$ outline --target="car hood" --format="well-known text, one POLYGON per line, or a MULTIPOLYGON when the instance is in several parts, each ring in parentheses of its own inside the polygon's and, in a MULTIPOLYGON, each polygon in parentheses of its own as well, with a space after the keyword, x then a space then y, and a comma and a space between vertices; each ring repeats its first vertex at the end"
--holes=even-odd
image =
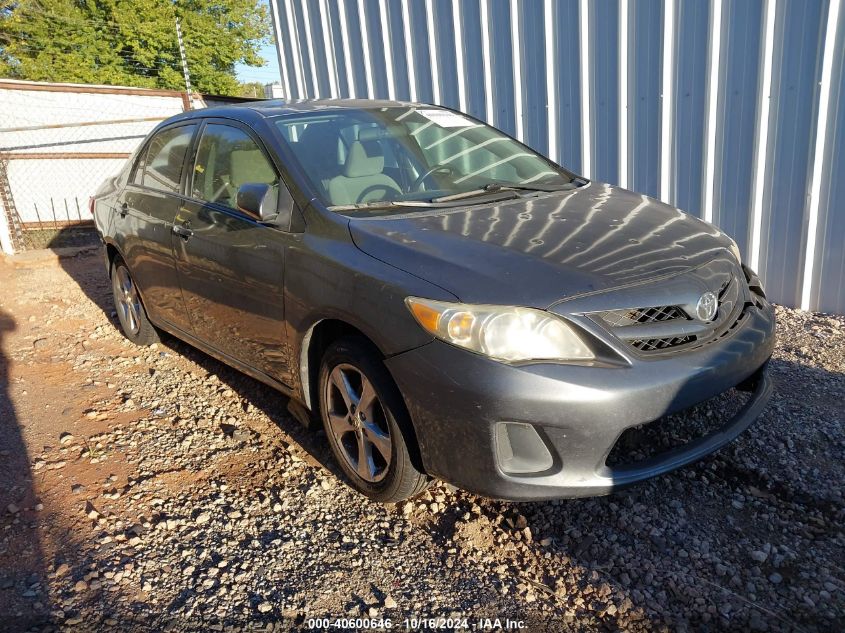
POLYGON ((464 302, 519 305, 545 308, 565 298, 636 284, 676 274, 701 266, 731 247, 732 241, 715 227, 649 197, 601 183, 594 182, 573 191, 460 209, 427 210, 390 216, 352 219, 349 227, 356 246, 373 257, 442 287, 464 302))

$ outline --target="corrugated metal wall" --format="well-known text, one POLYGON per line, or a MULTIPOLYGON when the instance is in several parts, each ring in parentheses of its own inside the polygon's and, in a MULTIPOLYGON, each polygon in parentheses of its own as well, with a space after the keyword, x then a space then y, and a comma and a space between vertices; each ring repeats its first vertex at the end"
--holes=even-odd
POLYGON ((452 106, 486 120, 586 176, 652 195, 717 224, 737 240, 747 261, 761 273, 771 298, 786 305, 845 313, 845 15, 840 0, 271 0, 284 88, 290 98, 367 97, 415 100, 452 106))

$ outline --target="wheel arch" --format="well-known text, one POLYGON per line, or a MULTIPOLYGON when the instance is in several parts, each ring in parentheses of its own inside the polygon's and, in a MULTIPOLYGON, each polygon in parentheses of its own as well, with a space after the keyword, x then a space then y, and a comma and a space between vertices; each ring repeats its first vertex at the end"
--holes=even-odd
POLYGON ((106 241, 105 245, 107 261, 108 265, 108 273, 110 277, 112 273, 112 267, 116 257, 123 257, 116 245, 110 241, 106 241))
POLYGON ((370 342, 375 349, 379 349, 382 360, 384 355, 375 343, 359 328, 345 321, 335 318, 323 318, 312 324, 303 337, 300 349, 299 369, 303 400, 306 407, 312 411, 317 412, 317 386, 321 359, 326 350, 331 343, 345 336, 359 336, 370 342))
MULTIPOLYGON (((380 360, 384 360, 386 356, 373 339, 360 329, 346 321, 335 318, 325 318, 314 323, 305 333, 300 350, 300 375, 302 395, 305 406, 314 413, 319 415, 318 398, 318 389, 320 365, 324 353, 333 342, 346 336, 357 336, 368 342, 378 354, 380 360)), ((425 472, 421 456, 415 425, 404 397, 395 380, 393 381, 410 424, 402 425, 407 435, 406 442, 412 462, 420 472, 425 472)), ((390 370, 385 366, 386 373, 393 379, 390 370)))

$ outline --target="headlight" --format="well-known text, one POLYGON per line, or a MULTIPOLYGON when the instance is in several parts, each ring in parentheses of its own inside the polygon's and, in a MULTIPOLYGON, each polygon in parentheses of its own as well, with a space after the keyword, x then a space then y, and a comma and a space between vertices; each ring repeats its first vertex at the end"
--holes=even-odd
POLYGON ((594 355, 572 328, 563 319, 542 310, 518 307, 487 305, 473 305, 443 302, 413 297, 407 297, 406 304, 421 326, 436 337, 447 342, 502 361, 511 362, 531 360, 592 360, 594 355))

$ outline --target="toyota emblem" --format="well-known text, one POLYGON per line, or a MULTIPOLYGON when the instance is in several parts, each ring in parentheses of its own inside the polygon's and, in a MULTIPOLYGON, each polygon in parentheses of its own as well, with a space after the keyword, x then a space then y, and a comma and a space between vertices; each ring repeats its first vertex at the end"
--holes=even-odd
POLYGON ((716 295, 712 292, 707 291, 703 294, 698 301, 696 307, 697 316, 704 321, 711 321, 715 318, 718 308, 718 300, 716 295))

